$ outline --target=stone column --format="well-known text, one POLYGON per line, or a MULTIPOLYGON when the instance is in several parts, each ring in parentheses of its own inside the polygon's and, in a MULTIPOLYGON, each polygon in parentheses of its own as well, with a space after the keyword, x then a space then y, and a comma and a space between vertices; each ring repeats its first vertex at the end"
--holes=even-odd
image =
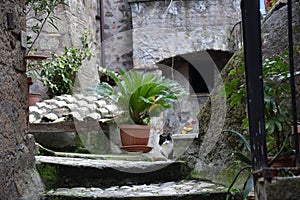
POLYGON ((9 0, 0 2, 1 12, 0 37, 0 88, 0 177, 0 199, 17 199, 32 200, 39 199, 40 179, 35 169, 34 150, 34 138, 27 134, 28 129, 27 125, 28 105, 28 92, 24 58, 25 49, 21 45, 21 31, 26 31, 25 13, 24 15, 25 5, 25 0, 9 0), (9 21, 7 15, 11 16, 9 21))

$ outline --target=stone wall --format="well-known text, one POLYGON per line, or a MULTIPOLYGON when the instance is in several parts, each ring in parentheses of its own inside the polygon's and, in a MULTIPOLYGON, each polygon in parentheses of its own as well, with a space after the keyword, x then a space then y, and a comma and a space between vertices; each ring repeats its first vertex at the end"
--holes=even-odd
MULTIPOLYGON (((223 107, 217 104, 211 106, 211 100, 215 97, 211 93, 211 97, 199 114, 199 120, 200 126, 199 137, 190 147, 184 157, 190 164, 194 166, 197 176, 219 182, 230 184, 236 174, 240 168, 234 161, 233 151, 240 151, 244 148, 242 143, 238 137, 230 134, 221 133, 222 130, 235 130, 241 133, 244 129, 242 120, 246 115, 246 100, 233 107, 223 107), (219 123, 222 118, 222 113, 225 113, 223 124, 219 123), (217 111, 217 118, 213 118, 213 111, 217 111)), ((263 21, 262 26, 263 45, 262 47, 263 55, 267 57, 273 54, 277 54, 287 49, 288 45, 287 30, 287 5, 281 1, 277 5, 266 17, 263 21)), ((232 58, 222 72, 223 82, 230 81, 228 74, 229 74, 230 70, 235 69, 243 63, 243 51, 238 51, 232 58)), ((299 0, 293 2, 293 22, 294 42, 295 46, 299 46, 300 20, 299 21, 300 9, 300 4, 299 0)), ((295 53, 295 67, 298 68, 299 56, 295 53)), ((297 98, 297 102, 299 105, 299 98, 297 98)), ((248 132, 244 133, 247 137, 248 132)), ((300 88, 298 83, 297 89, 300 88)))
POLYGON ((25 49, 21 47, 21 43, 20 39, 21 31, 26 31, 26 27, 25 16, 23 12, 25 5, 24 0, 0 1, 1 8, 0 41, 0 75, 1 88, 0 91, 0 153, 0 199, 8 199, 39 200, 40 185, 39 177, 35 169, 35 163, 34 156, 35 150, 33 137, 27 134, 28 96, 27 81, 25 73, 25 66, 24 57, 25 49), (13 22, 11 30, 8 29, 7 13, 12 13, 13 22))
POLYGON ((104 14, 104 35, 103 39, 104 39, 103 45, 105 49, 104 56, 105 64, 104 68, 109 68, 107 69, 115 70, 119 68, 128 69, 133 68, 132 57, 132 23, 131 10, 127 0, 103 0, 104 14))
MULTIPOLYGON (((262 25, 263 47, 263 54, 265 58, 274 54, 278 54, 288 49, 288 36, 287 31, 288 33, 287 5, 286 1, 279 1, 276 5, 266 17, 262 25)), ((292 5, 293 19, 293 39, 294 47, 299 49, 300 45, 300 39, 299 41, 300 35, 300 0, 294 0, 292 5)), ((294 58, 295 66, 298 71, 299 67, 300 60, 299 53, 295 53, 294 58)), ((300 78, 298 75, 296 78, 296 89, 299 96, 300 94, 300 78)), ((300 102, 298 100, 297 105, 298 109, 300 106, 300 102)), ((297 112, 299 113, 299 108, 297 112)))
MULTIPOLYGON (((53 14, 61 20, 55 20, 54 23, 57 27, 57 31, 50 23, 46 23, 41 34, 34 45, 35 48, 37 48, 39 53, 43 53, 49 56, 50 52, 54 52, 59 54, 63 50, 65 46, 76 46, 81 45, 80 38, 84 32, 90 29, 96 43, 100 36, 98 25, 99 21, 95 19, 98 14, 97 4, 98 0, 66 0, 67 5, 58 5, 53 14)), ((78 83, 85 85, 91 82, 96 84, 98 79, 97 67, 100 63, 99 57, 100 57, 99 45, 91 44, 90 48, 95 55, 90 61, 85 61, 80 69, 78 83)), ((43 99, 47 98, 46 93, 47 88, 43 87, 43 84, 36 79, 30 89, 32 93, 42 93, 42 97, 43 99)), ((27 16, 27 27, 31 27, 37 21, 31 20, 27 16)), ((27 35, 35 36, 35 34, 27 30, 27 35)))
MULTIPOLYGON (((87 30, 87 29, 91 29, 92 33, 95 38, 97 33, 96 26, 97 4, 97 0, 66 0, 67 5, 61 5, 57 6, 55 10, 53 15, 57 16, 60 19, 53 22, 57 26, 56 30, 50 23, 46 23, 43 29, 42 33, 38 38, 37 42, 35 43, 34 47, 38 48, 38 52, 45 52, 46 54, 50 52, 58 52, 63 50, 64 46, 79 45, 81 44, 80 41, 81 34, 87 30)), ((30 27, 37 21, 27 18, 27 26, 30 27)), ((28 30, 28 35, 35 37, 35 34, 28 30)))
POLYGON ((231 33, 234 29, 235 25, 241 20, 240 11, 240 0, 225 0, 221 1, 217 0, 209 1, 203 0, 197 1, 193 0, 189 1, 184 0, 164 1, 149 1, 129 0, 132 11, 133 39, 133 59, 135 68, 153 68, 153 64, 170 57, 211 49, 233 52, 239 44, 236 42, 235 37, 231 33))

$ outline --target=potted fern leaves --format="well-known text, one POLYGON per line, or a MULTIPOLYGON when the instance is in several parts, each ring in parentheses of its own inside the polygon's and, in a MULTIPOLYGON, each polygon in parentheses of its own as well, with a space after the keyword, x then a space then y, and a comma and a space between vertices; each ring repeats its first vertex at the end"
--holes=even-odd
POLYGON ((120 115, 116 116, 116 119, 119 125, 122 145, 121 148, 127 151, 141 151, 146 152, 153 149, 147 146, 151 128, 150 123, 151 117, 157 116, 162 113, 166 109, 172 107, 172 103, 177 100, 185 94, 184 88, 176 82, 159 75, 148 73, 139 73, 135 71, 127 71, 120 69, 118 74, 109 70, 102 69, 102 72, 113 80, 117 85, 114 87, 105 82, 101 82, 96 88, 97 93, 113 100, 118 108, 122 111, 120 115))

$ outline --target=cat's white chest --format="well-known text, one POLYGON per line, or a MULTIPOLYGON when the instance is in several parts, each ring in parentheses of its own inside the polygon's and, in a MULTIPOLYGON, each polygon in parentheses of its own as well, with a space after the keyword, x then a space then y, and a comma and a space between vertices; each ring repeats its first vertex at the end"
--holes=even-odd
POLYGON ((172 153, 173 149, 174 146, 173 141, 166 141, 161 145, 160 146, 160 153, 167 158, 169 158, 170 154, 172 153))

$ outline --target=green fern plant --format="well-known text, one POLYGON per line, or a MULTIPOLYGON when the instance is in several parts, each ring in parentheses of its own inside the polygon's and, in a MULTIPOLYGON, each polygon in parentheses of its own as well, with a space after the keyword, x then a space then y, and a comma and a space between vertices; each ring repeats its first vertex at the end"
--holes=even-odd
POLYGON ((149 73, 139 73, 135 71, 127 71, 120 69, 119 71, 119 75, 109 70, 103 70, 103 73, 113 79, 116 84, 116 87, 114 87, 105 82, 101 82, 96 88, 97 93, 104 96, 111 98, 122 110, 124 115, 127 119, 127 123, 142 125, 146 125, 150 124, 150 120, 151 116, 157 116, 167 108, 172 108, 172 102, 177 100, 181 97, 186 94, 184 88, 180 86, 177 82, 170 80, 162 76, 149 73))

